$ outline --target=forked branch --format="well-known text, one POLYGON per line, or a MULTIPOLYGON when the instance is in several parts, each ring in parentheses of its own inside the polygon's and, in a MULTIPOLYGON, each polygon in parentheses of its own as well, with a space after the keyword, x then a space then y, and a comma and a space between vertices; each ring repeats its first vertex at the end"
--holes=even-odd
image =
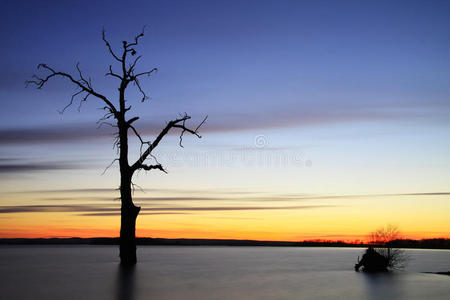
POLYGON ((147 149, 142 153, 140 157, 131 167, 132 172, 142 168, 144 162, 151 153, 158 145, 165 135, 169 133, 172 128, 178 128, 182 129, 180 136, 180 144, 182 147, 182 137, 185 132, 191 133, 201 139, 201 135, 197 132, 200 128, 205 122, 208 116, 205 117, 202 121, 195 129, 191 129, 185 126, 185 122, 192 118, 186 114, 185 115, 177 119, 171 121, 167 123, 166 127, 161 131, 153 142, 149 144, 147 149))
POLYGON ((127 48, 129 48, 137 45, 139 40, 139 38, 143 37, 144 35, 145 27, 147 26, 143 26, 143 30, 142 28, 141 34, 140 32, 135 38, 133 43, 131 43, 127 44, 127 48))

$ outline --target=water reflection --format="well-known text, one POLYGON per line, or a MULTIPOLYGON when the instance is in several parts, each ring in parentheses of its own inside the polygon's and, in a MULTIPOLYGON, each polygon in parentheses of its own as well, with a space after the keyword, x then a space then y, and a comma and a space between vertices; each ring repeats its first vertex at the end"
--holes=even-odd
POLYGON ((382 273, 361 273, 364 279, 365 287, 365 294, 368 299, 391 299, 400 297, 404 295, 402 291, 402 282, 398 279, 399 274, 388 272, 382 273))
POLYGON ((117 288, 117 300, 135 300, 135 276, 136 266, 129 266, 119 265, 118 270, 117 281, 118 279, 117 288))
POLYGON ((109 300, 126 299, 136 300, 143 299, 243 299, 404 299, 411 300, 434 299, 449 299, 449 276, 419 273, 423 271, 447 271, 450 251, 412 250, 412 262, 406 271, 372 275, 353 271, 352 266, 361 249, 336 248, 216 247, 140 247, 140 262, 132 269, 118 267, 117 247, 83 246, 1 246, 0 251, 0 299, 34 299, 38 300, 57 299, 109 300))

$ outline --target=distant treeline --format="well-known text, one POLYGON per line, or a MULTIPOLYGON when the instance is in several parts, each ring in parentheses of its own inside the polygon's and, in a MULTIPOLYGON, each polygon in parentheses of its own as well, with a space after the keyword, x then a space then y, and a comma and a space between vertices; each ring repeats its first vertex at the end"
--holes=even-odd
POLYGON ((389 245, 394 248, 413 248, 436 249, 450 249, 450 239, 437 238, 435 239, 424 239, 420 240, 402 239, 395 240, 390 242, 389 245))
MULTIPOLYGON (((353 243, 341 241, 319 241, 321 240, 295 242, 279 241, 268 241, 221 239, 175 239, 153 238, 137 238, 137 245, 156 245, 179 246, 265 246, 288 247, 368 247, 367 243, 353 243)), ((119 245, 119 238, 30 238, 6 238, 0 240, 0 244, 5 245, 7 244, 12 245, 119 245)), ((436 239, 425 239, 419 240, 401 239, 390 242, 390 246, 397 248, 411 248, 434 249, 450 249, 450 239, 438 238, 436 239)))

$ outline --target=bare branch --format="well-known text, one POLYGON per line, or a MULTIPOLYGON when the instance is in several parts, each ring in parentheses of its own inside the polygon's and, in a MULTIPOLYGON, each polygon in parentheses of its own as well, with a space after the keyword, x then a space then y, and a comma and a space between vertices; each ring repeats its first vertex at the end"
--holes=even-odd
MULTIPOLYGON (((201 123, 199 123, 199 124, 194 131, 195 131, 196 134, 200 128, 206 121, 208 117, 208 115, 206 115, 204 119, 203 119, 201 123)), ((201 136, 198 137, 201 138, 201 136)))
POLYGON ((160 163, 156 157, 157 156, 155 156, 151 153, 150 152, 149 156, 154 159, 157 164, 161 164, 160 163))
POLYGON ((78 112, 82 111, 81 110, 81 107, 84 102, 86 102, 87 98, 91 95, 88 93, 87 93, 80 102, 78 108, 78 112))
POLYGON ((159 143, 166 134, 173 128, 179 128, 183 129, 182 133, 185 131, 195 135, 199 138, 202 138, 198 133, 198 131, 205 122, 207 118, 207 115, 201 123, 197 126, 195 130, 190 129, 185 126, 185 121, 192 118, 186 114, 185 115, 175 120, 170 121, 166 126, 159 134, 155 140, 151 143, 150 143, 148 147, 140 157, 131 167, 132 172, 140 168, 143 163, 152 151, 157 147, 159 143))
POLYGON ((139 38, 143 37, 144 35, 145 27, 147 26, 143 26, 142 32, 135 37, 135 39, 134 43, 131 43, 126 46, 128 47, 132 47, 137 45, 138 43, 139 38))
POLYGON ((136 186, 141 192, 145 193, 145 190, 140 186, 136 184, 131 181, 133 195, 136 189, 136 186))
MULTIPOLYGON (((73 83, 77 86, 83 91, 100 99, 106 103, 112 113, 116 114, 117 111, 114 105, 103 95, 99 93, 92 89, 91 84, 82 77, 82 76, 77 63, 77 68, 80 73, 81 80, 76 80, 69 74, 62 72, 58 72, 53 69, 45 64, 39 64, 37 69, 43 68, 51 72, 45 78, 41 78, 35 75, 32 77, 37 80, 30 80, 26 82, 27 85, 31 84, 35 84, 39 90, 52 78, 57 76, 69 79, 73 83)), ((73 101, 73 95, 71 101, 70 105, 73 101)))
MULTIPOLYGON (((113 115, 114 117, 114 114, 110 112, 107 113, 96 122, 99 123, 102 121, 104 121, 110 119, 113 115)), ((102 108, 105 109, 109 109, 106 107, 102 108)))
POLYGON ((114 150, 114 148, 116 149, 116 153, 119 154, 120 139, 118 135, 119 134, 117 134, 114 141, 112 149, 113 148, 114 150))
POLYGON ((63 114, 67 108, 71 106, 76 96, 82 93, 83 92, 85 91, 81 90, 77 92, 72 95, 71 98, 70 102, 61 110, 59 110, 57 111, 61 114, 63 114))
POLYGON ((145 93, 141 87, 139 82, 137 78, 134 78, 134 82, 135 84, 138 88, 138 89, 142 95, 141 103, 142 102, 144 102, 147 98, 148 100, 148 96, 145 93))
MULTIPOLYGON (((142 149, 144 145, 149 145, 152 143, 149 141, 144 141, 134 126, 131 125, 131 123, 135 120, 139 119, 140 118, 136 117, 128 121, 128 127, 131 128, 135 135, 139 139, 141 144, 140 145, 140 149, 139 154, 141 157, 142 153, 142 149)), ((157 161, 156 159, 155 157, 155 161, 157 161)))
POLYGON ((151 69, 151 70, 146 72, 142 72, 138 74, 134 74, 134 66, 140 57, 140 55, 130 67, 126 75, 127 76, 129 77, 128 82, 129 82, 133 81, 142 95, 141 103, 142 101, 143 103, 146 99, 150 99, 149 98, 146 94, 142 88, 138 79, 139 76, 141 76, 145 75, 150 76, 150 74, 157 71, 159 69, 155 68, 151 69))
POLYGON ((113 124, 112 123, 103 121, 104 122, 97 122, 98 126, 97 125, 97 129, 99 129, 103 126, 101 125, 107 125, 111 127, 115 128, 118 126, 113 124))
POLYGON ((140 169, 142 169, 148 171, 155 169, 157 169, 165 173, 167 173, 167 172, 163 167, 161 164, 151 165, 149 165, 141 164, 139 168, 140 169))
POLYGON ((134 122, 140 119, 138 118, 140 117, 134 117, 132 118, 126 122, 128 123, 126 124, 130 125, 134 122))
MULTIPOLYGON (((106 121, 107 120, 114 116, 113 113, 109 112, 108 112, 95 123, 99 125, 97 126, 98 130, 102 125, 107 125, 112 127, 116 127, 118 126, 106 121)), ((106 109, 107 109, 107 107, 103 108, 106 109)))
POLYGON ((184 133, 186 130, 184 128, 185 128, 185 121, 187 120, 184 120, 182 124, 181 128, 183 128, 183 129, 181 133, 179 137, 179 146, 183 148, 185 147, 182 144, 182 140, 184 133))
POLYGON ((157 71, 157 68, 154 68, 149 71, 136 74, 134 72, 136 64, 140 60, 142 56, 138 56, 129 66, 126 70, 125 63, 128 51, 133 56, 137 53, 133 47, 138 44, 139 38, 144 37, 145 25, 142 32, 136 36, 133 43, 127 43, 127 41, 123 41, 123 51, 121 60, 123 76, 114 75, 110 67, 110 72, 106 75, 111 75, 116 77, 121 78, 123 88, 127 88, 126 87, 130 82, 134 82, 142 96, 141 103, 150 98, 146 94, 142 88, 140 83, 138 77, 145 75, 150 76, 151 73, 157 71))
POLYGON ((198 133, 198 129, 204 124, 208 116, 206 116, 202 121, 196 128, 195 130, 192 130, 186 127, 185 126, 185 120, 184 119, 182 125, 176 125, 172 126, 175 128, 179 128, 183 129, 180 135, 179 139, 179 143, 180 147, 183 147, 182 143, 182 139, 184 134, 186 131, 192 134, 197 136, 198 138, 202 138, 201 137, 198 133))
POLYGON ((77 62, 76 67, 78 71, 80 77, 80 81, 85 84, 88 88, 92 89, 91 83, 89 78, 89 81, 88 81, 84 78, 81 71, 79 67, 79 62, 77 62))
MULTIPOLYGON (((138 132, 135 128, 134 126, 130 125, 129 124, 129 128, 131 128, 134 133, 139 140, 140 140, 141 144, 150 144, 150 142, 148 141, 144 141, 138 132)), ((141 146, 142 148, 142 145, 141 146)))
POLYGON ((142 56, 138 56, 130 66, 128 70, 128 76, 131 76, 132 73, 135 67, 135 66, 138 61, 142 56))
POLYGON ((145 75, 150 76, 151 73, 156 72, 159 70, 156 68, 151 69, 150 71, 139 73, 135 75, 131 76, 134 78, 136 78, 140 76, 145 75))
POLYGON ((110 53, 117 61, 122 62, 122 61, 113 51, 110 44, 106 38, 105 34, 105 30, 103 28, 102 33, 102 38, 108 48, 108 49, 110 53))
POLYGON ((105 76, 109 76, 107 75, 112 76, 118 78, 118 79, 123 80, 123 78, 119 75, 113 72, 112 67, 110 64, 109 68, 109 72, 105 74, 105 76))
POLYGON ((109 168, 113 165, 115 161, 119 161, 119 159, 117 158, 113 160, 104 170, 101 175, 104 175, 109 168))

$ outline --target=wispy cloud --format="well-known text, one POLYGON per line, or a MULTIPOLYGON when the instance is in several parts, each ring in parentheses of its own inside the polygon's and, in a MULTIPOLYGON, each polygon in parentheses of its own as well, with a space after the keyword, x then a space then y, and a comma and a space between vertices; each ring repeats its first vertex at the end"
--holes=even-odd
POLYGON ((80 188, 78 189, 62 189, 40 190, 36 190, 22 191, 19 193, 28 194, 64 194, 68 193, 73 194, 97 193, 99 193, 117 192, 119 188, 80 188))
MULTIPOLYGON (((121 208, 106 207, 90 205, 70 205, 31 205, 9 206, 0 206, 0 214, 21 213, 53 212, 81 212, 90 215, 94 214, 99 215, 107 215, 118 214, 121 208)), ((335 207, 336 206, 322 205, 306 205, 304 206, 218 206, 196 207, 159 207, 143 208, 142 212, 148 215, 148 212, 159 211, 163 211, 166 213, 173 212, 196 211, 229 211, 252 210, 280 210, 303 209, 309 209, 335 207)))
MULTIPOLYGON (((433 192, 429 193, 412 193, 400 194, 396 194, 399 196, 437 196, 450 195, 450 192, 433 192)), ((385 194, 388 195, 393 195, 391 194, 385 194)))
MULTIPOLYGON (((227 195, 243 195, 260 194, 264 192, 258 191, 249 191, 226 189, 190 189, 168 188, 147 188, 145 189, 139 189, 138 192, 143 194, 155 192, 161 193, 182 194, 198 195, 203 194, 212 195, 216 194, 227 195)), ((118 188, 114 187, 109 188, 86 188, 64 189, 35 190, 22 191, 13 193, 30 194, 94 194, 101 194, 105 193, 118 192, 118 188)))
MULTIPOLYGON (((120 216, 120 212, 101 212, 97 213, 84 213, 78 215, 82 216, 120 216)), ((143 212, 138 215, 182 215, 189 214, 191 213, 179 212, 167 212, 153 213, 143 212)))
MULTIPOLYGON (((138 196, 136 195, 132 198, 137 202, 147 202, 149 203, 210 201, 239 202, 253 201, 260 202, 286 202, 323 200, 338 199, 370 199, 380 197, 418 197, 425 196, 429 197, 450 196, 450 192, 441 191, 437 192, 395 193, 365 194, 360 194, 324 195, 295 193, 273 194, 267 192, 261 191, 209 189, 145 189, 139 192, 140 195, 147 193, 152 194, 152 192, 164 194, 168 194, 169 196, 138 196)), ((36 196, 35 199, 41 201, 107 201, 118 200, 118 189, 110 188, 83 188, 79 189, 34 190, 16 192, 11 194, 24 194, 36 196), (64 194, 64 196, 52 196, 50 197, 40 196, 44 194, 64 194)))
MULTIPOLYGON (((161 214, 178 214, 209 211, 247 211, 270 210, 287 210, 320 209, 345 206, 342 201, 336 204, 312 204, 309 202, 302 205, 280 205, 282 203, 288 203, 321 200, 344 199, 369 199, 379 197, 435 197, 450 196, 450 192, 424 192, 420 193, 373 194, 369 195, 306 195, 302 194, 272 195, 251 196, 247 195, 236 195, 224 197, 220 195, 202 196, 190 196, 146 197, 134 197, 135 203, 144 202, 149 202, 149 207, 143 206, 140 213, 144 215, 161 214), (198 206, 193 203, 208 202, 209 201, 215 205, 198 206), (262 205, 260 204, 271 202, 271 205, 262 205), (172 206, 166 202, 174 202, 172 206), (216 204, 221 202, 221 206, 216 204), (272 205, 278 203, 278 205, 272 205)), ((32 205, 4 206, 0 206, 0 214, 23 213, 55 212, 78 213, 85 216, 109 216, 120 215, 119 201, 113 202, 113 198, 93 196, 89 197, 61 197, 37 198, 41 201, 55 201, 55 200, 79 202, 80 201, 102 201, 102 203, 88 204, 84 204, 32 205), (107 205, 105 201, 112 201, 107 205)), ((109 189, 75 189, 74 192, 89 191, 112 191, 109 189)))
POLYGON ((57 170, 80 169, 84 168, 83 164, 78 163, 74 162, 46 162, 36 163, 32 162, 28 163, 27 162, 19 163, 16 162, 12 163, 10 161, 2 160, 0 163, 0 174, 6 174, 22 172, 29 172, 44 171, 57 170))
POLYGON ((73 125, 52 126, 25 128, 14 128, 0 129, 0 144, 14 144, 12 145, 29 144, 56 143, 71 143, 84 140, 87 141, 104 136, 112 136, 113 132, 109 129, 102 127, 95 131, 95 125, 77 124, 71 124, 73 125))
MULTIPOLYGON (((259 111, 249 114, 232 113, 212 115, 202 127, 200 132, 207 133, 215 133, 258 130, 279 128, 312 126, 363 121, 374 121, 401 120, 424 117, 422 113, 406 110, 394 110, 374 108, 365 110, 352 108, 340 110, 323 109, 307 110, 294 107, 287 107, 270 112, 270 118, 265 111, 259 111)), ((55 143, 69 143, 92 140, 101 137, 113 137, 114 129, 107 127, 102 127, 96 130, 94 124, 73 124, 67 125, 57 124, 59 125, 27 128, 5 128, 0 130, 0 143, 4 145, 9 144, 15 145, 26 144, 55 143)), ((164 125, 172 117, 166 117, 150 122, 136 122, 135 126, 145 135, 151 136, 160 132, 164 125)), ((173 130, 168 134, 178 134, 178 130, 173 130)), ((195 126, 195 120, 191 124, 195 126)))
POLYGON ((363 199, 386 197, 402 197, 409 196, 413 197, 418 196, 445 196, 450 195, 450 192, 424 192, 420 193, 396 193, 374 194, 354 194, 332 195, 321 195, 289 194, 284 194, 272 195, 259 199, 262 201, 287 201, 310 200, 316 200, 339 199, 350 199, 354 198, 363 199))
POLYGON ((0 214, 11 213, 19 213, 40 212, 114 212, 120 209, 118 208, 104 207, 89 205, 72 205, 66 204, 68 205, 30 205, 8 206, 0 206, 0 214))
POLYGON ((149 208, 145 210, 158 211, 164 210, 177 211, 228 211, 251 210, 280 210, 303 209, 310 209, 321 208, 338 207, 333 205, 305 205, 303 206, 223 206, 215 207, 217 206, 205 207, 177 207, 175 208, 167 207, 149 208))

